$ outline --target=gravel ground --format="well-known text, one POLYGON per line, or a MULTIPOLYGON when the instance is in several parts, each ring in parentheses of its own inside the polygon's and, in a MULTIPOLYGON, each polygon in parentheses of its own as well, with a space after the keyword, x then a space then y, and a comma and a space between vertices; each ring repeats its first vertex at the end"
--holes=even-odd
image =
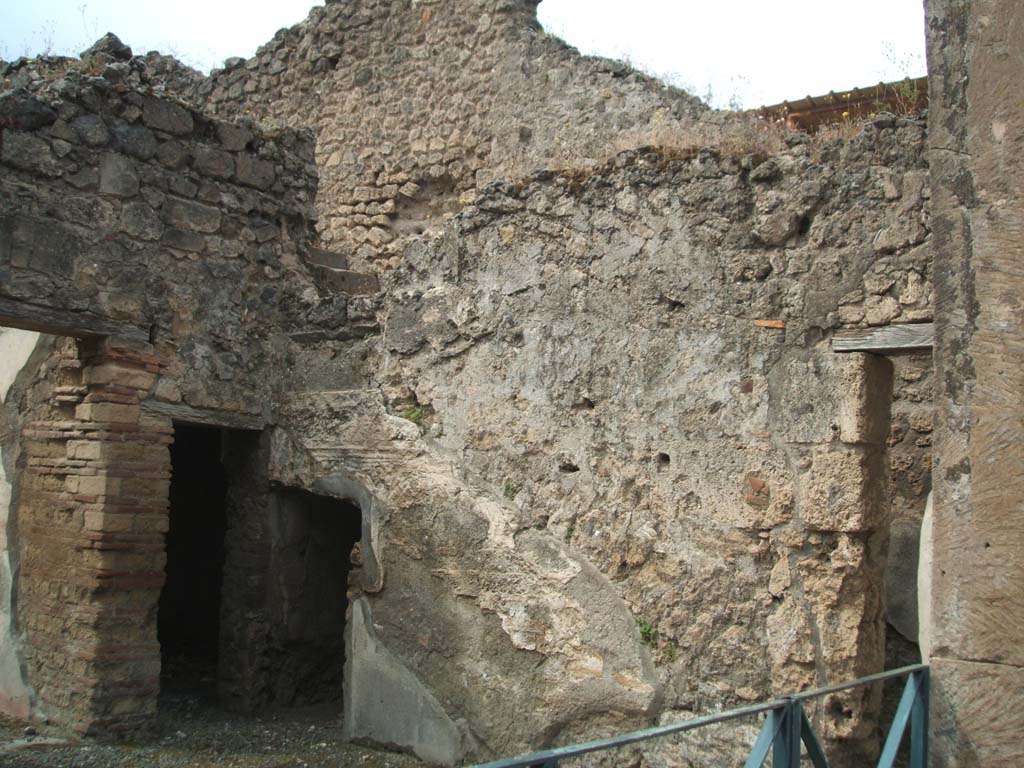
POLYGON ((192 691, 162 695, 155 732, 128 744, 107 745, 70 739, 53 728, 0 717, 0 768, 234 768, 338 768, 352 766, 371 768, 422 768, 425 764, 411 756, 371 749, 343 741, 338 706, 297 709, 250 717, 228 713, 209 702, 206 696, 192 691))

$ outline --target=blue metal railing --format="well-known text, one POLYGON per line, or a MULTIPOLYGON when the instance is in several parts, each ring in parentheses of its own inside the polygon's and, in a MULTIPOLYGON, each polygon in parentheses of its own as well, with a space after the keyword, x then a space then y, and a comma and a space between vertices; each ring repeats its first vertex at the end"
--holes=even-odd
POLYGON ((760 704, 695 718, 678 723, 632 732, 615 737, 547 750, 479 765, 474 768, 557 768, 560 760, 600 751, 613 749, 655 738, 697 729, 706 726, 767 713, 766 719, 743 768, 760 768, 771 751, 774 768, 800 768, 801 742, 814 768, 829 768, 827 759, 803 707, 804 701, 894 678, 908 677, 876 768, 892 768, 908 724, 910 728, 910 768, 927 768, 928 752, 928 717, 930 686, 928 665, 913 665, 869 676, 845 683, 804 692, 760 704))

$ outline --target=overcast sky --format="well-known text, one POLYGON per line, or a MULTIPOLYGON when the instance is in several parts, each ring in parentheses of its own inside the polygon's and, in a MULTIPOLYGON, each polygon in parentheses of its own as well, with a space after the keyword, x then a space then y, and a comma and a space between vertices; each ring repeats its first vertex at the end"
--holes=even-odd
MULTIPOLYGON (((638 68, 667 79, 703 97, 710 94, 713 105, 752 107, 925 74, 923 0, 605 0, 543 0, 538 11, 543 27, 586 53, 626 59, 638 68)), ((75 55, 106 31, 112 31, 139 53, 154 49, 172 54, 205 71, 231 56, 249 56, 278 29, 301 21, 315 3, 309 0, 73 0, 4 0, 0 17, 0 56, 7 59, 48 51, 75 55)))

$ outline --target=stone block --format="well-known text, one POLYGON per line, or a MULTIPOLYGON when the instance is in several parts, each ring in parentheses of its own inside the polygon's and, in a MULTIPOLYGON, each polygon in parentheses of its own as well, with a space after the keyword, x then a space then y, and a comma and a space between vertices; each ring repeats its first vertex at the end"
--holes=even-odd
POLYGON ((105 513, 101 508, 97 510, 88 510, 84 512, 84 529, 91 531, 113 533, 124 533, 133 531, 133 515, 105 513))
POLYGON ((196 253, 200 253, 206 250, 206 240, 202 235, 179 229, 170 228, 165 230, 161 238, 161 243, 169 247, 174 249, 196 253))
POLYGON ((138 175, 131 160, 123 155, 109 152, 103 159, 100 166, 100 192, 121 197, 132 197, 138 194, 140 187, 140 183, 138 175))
POLYGON ((100 459, 101 457, 103 445, 100 441, 90 440, 72 440, 67 442, 66 447, 66 454, 69 459, 75 459, 93 461, 100 459))
POLYGON ((893 365, 885 356, 862 353, 840 354, 839 379, 836 383, 840 391, 839 410, 839 437, 844 443, 883 445, 889 434, 890 414, 893 386, 893 365))
POLYGON ((162 207, 164 219, 170 226, 183 230, 204 233, 214 233, 218 231, 221 223, 222 215, 218 209, 197 202, 172 198, 167 200, 162 207))
POLYGON ((120 219, 120 228, 126 233, 134 237, 144 240, 159 240, 164 230, 164 226, 156 212, 147 203, 133 202, 123 206, 120 219))
POLYGON ((143 477, 130 477, 121 479, 120 488, 120 494, 126 497, 141 499, 166 499, 169 491, 169 480, 161 478, 143 477))
POLYGON ((216 126, 217 136, 224 148, 230 151, 242 151, 253 138, 253 132, 243 127, 223 122, 218 122, 216 126))
POLYGON ((236 161, 236 178, 239 183, 262 190, 268 189, 273 183, 276 176, 273 163, 261 160, 248 153, 240 153, 236 161))
POLYGON ((1017 705, 1024 692, 1024 669, 1014 666, 933 657, 930 662, 932 679, 931 701, 932 705, 930 758, 933 768, 1011 767, 1024 765, 1024 709, 1017 705))
POLYGON ((440 704, 413 673, 376 638, 365 601, 357 601, 352 610, 351 628, 345 633, 349 636, 344 692, 346 717, 344 723, 346 738, 366 738, 377 742, 399 745, 416 753, 420 758, 445 765, 454 764, 460 753, 460 742, 457 728, 440 704))
POLYGON ((82 382, 86 385, 94 385, 111 384, 146 391, 153 385, 156 379, 156 374, 141 368, 114 363, 104 363, 99 365, 86 366, 83 371, 82 382))
POLYGON ((165 514, 153 515, 140 515, 135 516, 133 530, 137 533, 166 533, 169 529, 169 515, 165 514))
POLYGON ((101 459, 111 464, 128 462, 146 465, 148 471, 169 470, 170 466, 169 454, 166 446, 159 444, 116 441, 97 443, 102 445, 101 459))
POLYGON ((111 132, 113 139, 113 146, 120 151, 142 160, 148 160, 156 154, 158 147, 158 143, 152 132, 143 126, 120 124, 112 127, 111 132))
POLYGON ((204 175, 222 179, 229 179, 234 175, 235 167, 234 159, 230 153, 203 145, 196 147, 194 154, 194 168, 204 175))
POLYGON ((183 107, 168 100, 148 96, 144 101, 142 117, 145 124, 151 128, 175 135, 182 136, 190 134, 193 130, 194 124, 191 112, 183 107))
POLYGON ((0 146, 0 160, 4 163, 23 170, 48 176, 55 176, 60 175, 60 167, 47 142, 32 134, 9 130, 4 132, 2 146, 0 146))
POLYGON ((77 406, 75 412, 76 418, 83 421, 121 423, 138 423, 140 410, 138 405, 132 405, 98 402, 94 403, 83 403, 77 406))
POLYGON ((110 133, 100 116, 92 114, 86 114, 72 120, 70 127, 77 138, 86 144, 94 147, 103 146, 109 141, 110 133))
POLYGON ((808 528, 817 530, 850 532, 875 530, 883 519, 884 466, 882 450, 871 447, 849 446, 834 444, 815 448, 809 453, 810 464, 798 477, 800 506, 798 514, 808 528))
POLYGON ((1024 444, 1020 422, 1005 408, 971 408, 966 420, 972 429, 962 460, 952 463, 954 440, 947 438, 943 446, 947 463, 939 465, 934 493, 932 561, 932 649, 937 655, 1024 666, 1024 579, 1024 527, 1022 519, 1024 444))
POLYGON ((899 521, 891 525, 885 577, 886 587, 886 610, 887 620, 904 638, 917 642, 919 630, 917 588, 920 530, 919 524, 913 521, 899 521))
POLYGON ((65 480, 65 485, 68 492, 77 495, 97 497, 107 495, 116 495, 120 488, 119 479, 107 477, 106 475, 89 475, 83 476, 71 475, 65 480))

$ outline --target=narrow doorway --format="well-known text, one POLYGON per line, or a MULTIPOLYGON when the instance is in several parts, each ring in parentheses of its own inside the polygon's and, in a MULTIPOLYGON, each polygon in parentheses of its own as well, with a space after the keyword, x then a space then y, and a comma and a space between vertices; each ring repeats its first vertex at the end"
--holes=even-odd
POLYGON ((277 618, 272 634, 271 652, 276 679, 272 683, 274 703, 279 706, 303 706, 317 704, 341 705, 345 654, 344 635, 348 605, 348 586, 354 551, 361 537, 361 510, 354 502, 326 497, 295 489, 278 492, 275 527, 277 536, 272 568, 276 584, 274 614, 277 618))
POLYGON ((221 461, 222 433, 219 429, 204 428, 175 423, 174 442, 171 447, 171 468, 169 527, 166 539, 166 581, 160 597, 158 612, 158 637, 161 653, 161 692, 166 695, 185 695, 207 699, 215 698, 219 641, 221 597, 225 551, 227 477, 221 461))

